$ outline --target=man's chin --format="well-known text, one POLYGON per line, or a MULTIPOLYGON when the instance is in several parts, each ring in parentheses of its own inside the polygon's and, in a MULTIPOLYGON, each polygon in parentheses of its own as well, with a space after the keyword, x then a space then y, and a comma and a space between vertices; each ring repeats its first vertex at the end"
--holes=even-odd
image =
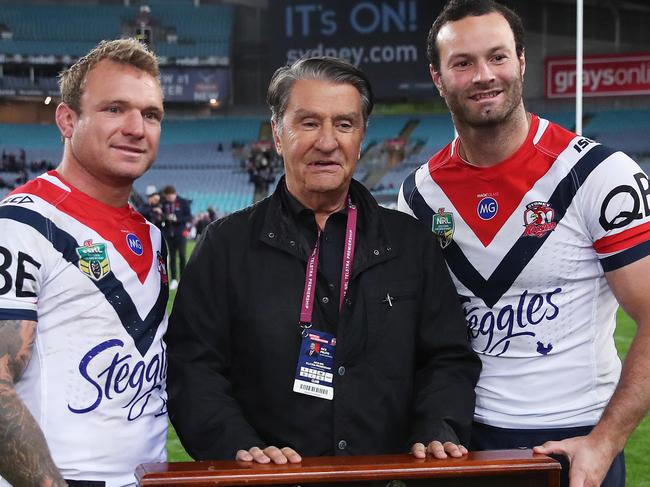
POLYGON ((343 188, 347 188, 349 181, 345 181, 340 175, 330 174, 332 175, 320 175, 320 176, 311 178, 307 185, 309 191, 321 193, 335 192, 343 188))
POLYGON ((490 110, 479 113, 465 113, 462 121, 466 124, 475 127, 487 128, 499 125, 507 120, 509 114, 505 113, 501 110, 490 110))

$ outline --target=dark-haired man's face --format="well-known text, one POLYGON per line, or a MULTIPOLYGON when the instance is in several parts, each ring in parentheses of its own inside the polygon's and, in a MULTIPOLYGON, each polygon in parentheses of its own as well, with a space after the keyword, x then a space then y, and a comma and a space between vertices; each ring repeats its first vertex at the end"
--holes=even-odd
POLYGON ((522 103, 523 79, 525 68, 524 56, 517 56, 514 35, 506 19, 497 12, 480 16, 469 16, 457 21, 447 23, 439 31, 436 43, 440 57, 440 70, 430 67, 432 79, 453 115, 456 123, 472 127, 496 125, 507 120, 522 103))

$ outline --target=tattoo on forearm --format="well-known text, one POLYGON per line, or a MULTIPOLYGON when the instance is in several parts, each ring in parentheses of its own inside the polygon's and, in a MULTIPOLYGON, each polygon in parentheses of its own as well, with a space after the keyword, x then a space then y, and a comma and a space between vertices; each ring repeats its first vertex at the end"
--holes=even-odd
POLYGON ((35 322, 13 320, 9 321, 0 321, 0 474, 14 486, 66 486, 50 455, 44 436, 37 423, 16 392, 15 383, 23 373, 29 361, 35 334, 35 322))
MULTIPOLYGON (((0 374, 4 371, 10 372, 12 381, 17 381, 25 368, 31 356, 32 345, 35 337, 35 326, 28 322, 24 322, 17 320, 0 321, 0 374), (6 364, 2 363, 6 360, 6 364)), ((1 374, 0 379, 3 378, 1 374)))

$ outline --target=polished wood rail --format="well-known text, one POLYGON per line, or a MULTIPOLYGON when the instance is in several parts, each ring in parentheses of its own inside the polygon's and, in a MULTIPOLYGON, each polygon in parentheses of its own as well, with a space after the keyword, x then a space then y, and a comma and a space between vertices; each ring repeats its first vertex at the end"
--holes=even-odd
POLYGON ((300 464, 286 465, 262 464, 234 461, 210 461, 146 464, 138 466, 136 476, 142 487, 181 486, 203 487, 214 486, 332 484, 345 485, 366 485, 396 487, 428 486, 437 487, 559 487, 560 464, 547 456, 535 454, 529 449, 471 452, 463 458, 439 460, 432 457, 417 459, 407 454, 397 455, 328 457, 305 457, 300 464))

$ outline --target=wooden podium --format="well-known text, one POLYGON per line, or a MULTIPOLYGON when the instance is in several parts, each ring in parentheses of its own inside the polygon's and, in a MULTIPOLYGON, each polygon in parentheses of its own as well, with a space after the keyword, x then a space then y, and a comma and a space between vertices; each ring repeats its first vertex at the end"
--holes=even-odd
POLYGON ((202 487, 213 486, 270 485, 288 485, 297 486, 306 484, 365 485, 388 487, 413 487, 417 486, 450 487, 559 487, 560 464, 547 456, 535 454, 530 449, 471 452, 463 458, 441 460, 430 457, 418 460, 408 454, 398 455, 329 457, 305 457, 301 463, 292 465, 256 464, 249 462, 227 461, 211 461, 145 464, 138 467, 135 474, 141 487, 182 486, 202 487))

